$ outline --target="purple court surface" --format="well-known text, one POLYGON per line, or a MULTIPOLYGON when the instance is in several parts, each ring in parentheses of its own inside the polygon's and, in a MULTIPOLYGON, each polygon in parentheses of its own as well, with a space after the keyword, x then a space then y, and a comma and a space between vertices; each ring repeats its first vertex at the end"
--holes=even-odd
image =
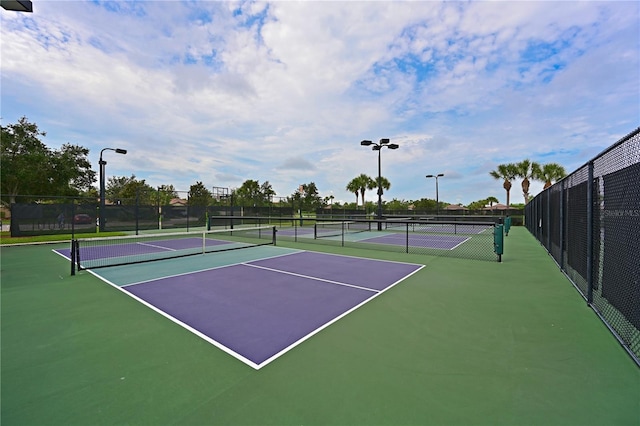
POLYGON ((111 283, 230 354, 257 370, 324 328, 420 269, 423 265, 384 261, 311 252, 295 252, 289 254, 249 261, 191 273, 121 286, 111 283))
MULTIPOLYGON (((412 247, 432 248, 437 249, 452 250, 469 239, 470 237, 450 235, 437 235, 415 234, 408 234, 408 245, 412 247)), ((387 235, 363 239, 358 242, 405 246, 407 243, 407 234, 387 234, 387 235)))

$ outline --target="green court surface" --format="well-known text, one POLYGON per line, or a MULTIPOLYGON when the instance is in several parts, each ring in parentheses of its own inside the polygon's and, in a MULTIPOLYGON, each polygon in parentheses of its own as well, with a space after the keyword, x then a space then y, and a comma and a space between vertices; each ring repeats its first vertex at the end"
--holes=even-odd
POLYGON ((1 247, 1 425, 508 425, 640 425, 640 370, 536 241, 524 228, 516 227, 506 237, 503 263, 279 242, 278 246, 424 264, 425 268, 306 341, 262 369, 256 371, 85 271, 71 277, 69 263, 51 251, 60 245, 1 247))

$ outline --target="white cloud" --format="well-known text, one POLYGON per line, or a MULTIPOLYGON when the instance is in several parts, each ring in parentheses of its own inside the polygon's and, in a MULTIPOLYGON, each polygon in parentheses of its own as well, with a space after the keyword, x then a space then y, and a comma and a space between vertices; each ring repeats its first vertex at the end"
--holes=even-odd
POLYGON ((170 184, 185 191, 197 180, 208 186, 239 186, 244 179, 269 180, 279 195, 289 195, 302 183, 314 181, 322 194, 332 192, 337 199, 353 200, 343 187, 358 173, 377 174, 376 154, 359 146, 359 140, 389 137, 402 148, 382 154, 383 172, 392 182, 389 198, 414 199, 433 195, 424 174, 444 172, 442 200, 467 203, 493 194, 503 201, 501 184, 487 174, 497 164, 538 156, 546 162, 561 162, 570 171, 638 125, 640 115, 639 6, 634 2, 271 2, 162 2, 110 3, 41 1, 30 15, 2 13, 1 45, 3 125, 25 115, 49 134, 44 141, 54 146, 71 141, 90 148, 95 164, 101 147, 118 145, 129 150, 129 154, 109 162, 108 173, 144 177, 151 185, 170 184))

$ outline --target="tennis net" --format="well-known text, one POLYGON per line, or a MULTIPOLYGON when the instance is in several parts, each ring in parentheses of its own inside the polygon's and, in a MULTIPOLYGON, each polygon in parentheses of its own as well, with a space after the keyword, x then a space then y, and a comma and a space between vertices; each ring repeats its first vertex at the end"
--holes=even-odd
POLYGON ((145 262, 213 252, 233 250, 263 245, 276 245, 276 232, 275 227, 253 227, 199 232, 189 232, 156 234, 103 238, 77 239, 73 241, 71 258, 78 270, 145 262))
POLYGON ((314 239, 320 238, 344 235, 345 234, 369 231, 371 230, 371 221, 337 221, 333 222, 317 222, 314 226, 314 239))
POLYGON ((388 218, 383 222, 384 226, 384 229, 402 228, 403 229, 407 227, 407 223, 411 223, 412 219, 407 217, 405 218, 400 217, 402 218, 388 218))

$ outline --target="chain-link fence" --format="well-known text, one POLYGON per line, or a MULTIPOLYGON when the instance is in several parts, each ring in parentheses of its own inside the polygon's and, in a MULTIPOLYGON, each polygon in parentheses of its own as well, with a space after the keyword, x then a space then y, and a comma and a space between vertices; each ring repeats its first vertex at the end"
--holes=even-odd
MULTIPOLYGON (((506 218, 510 216, 513 225, 523 226, 524 214, 522 209, 513 208, 503 209, 495 209, 487 208, 479 210, 469 210, 461 206, 457 209, 453 210, 439 209, 441 210, 403 210, 391 209, 383 205, 383 218, 432 219, 447 221, 492 221, 496 217, 506 218)), ((316 209, 316 218, 341 220, 350 219, 377 219, 377 212, 373 210, 353 209, 332 206, 316 209)))
POLYGON ((210 226, 211 218, 224 218, 219 222, 224 223, 227 218, 250 216, 279 217, 292 217, 293 207, 276 205, 244 207, 231 205, 230 200, 219 202, 212 200, 212 204, 204 205, 197 202, 192 203, 189 198, 174 198, 164 200, 160 197, 153 199, 145 195, 131 199, 118 199, 105 205, 101 216, 99 200, 92 198, 44 196, 18 196, 10 206, 10 228, 12 237, 57 234, 71 234, 94 233, 100 228, 101 232, 119 231, 134 232, 149 230, 204 228, 210 226), (103 226, 99 227, 99 223, 102 218, 103 226))
POLYGON ((530 232, 542 243, 578 290, 640 366, 640 127, 561 181, 539 194, 525 208, 525 223, 530 232))

